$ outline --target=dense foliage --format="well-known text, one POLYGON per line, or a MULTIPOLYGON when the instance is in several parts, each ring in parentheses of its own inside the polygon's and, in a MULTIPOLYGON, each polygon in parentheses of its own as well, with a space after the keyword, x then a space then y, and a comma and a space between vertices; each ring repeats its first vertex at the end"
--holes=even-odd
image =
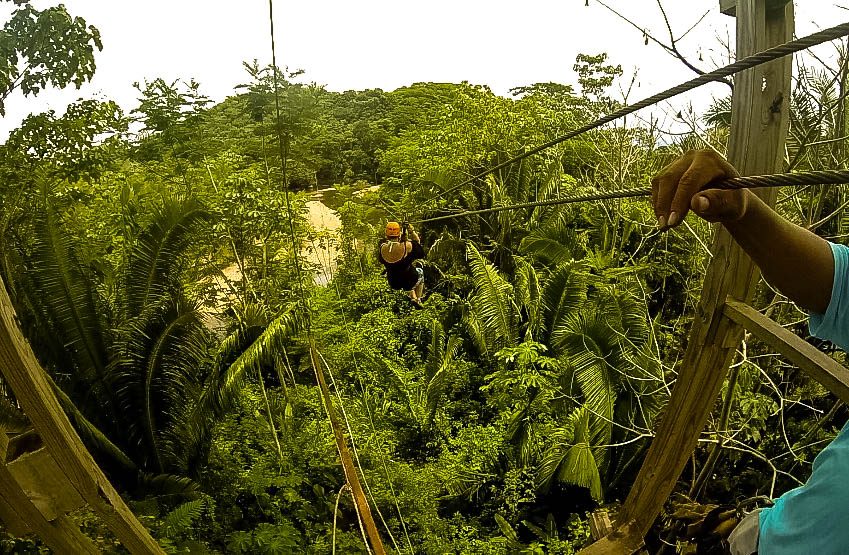
MULTIPOLYGON (((212 104, 195 81, 137 83, 139 105, 127 115, 114 103, 82 99, 62 114, 32 114, 0 147, 0 272, 26 334, 82 440, 158 541, 171 552, 256 553, 366 552, 309 357, 309 335, 315 338, 379 530, 394 553, 574 553, 589 540, 586 513, 602 505, 614 510, 627 493, 676 379, 676 366, 698 298, 711 229, 695 219, 679 232, 659 235, 647 202, 637 199, 522 209, 455 219, 420 230, 429 254, 423 263, 428 291, 424 310, 416 310, 405 295, 388 290, 372 248, 387 218, 413 219, 587 192, 641 186, 672 157, 690 148, 725 148, 730 103, 720 99, 703 118, 691 115, 692 133, 670 139, 651 125, 614 126, 579 137, 462 188, 462 179, 618 106, 610 92, 622 72, 601 56, 579 56, 575 66, 577 88, 550 82, 519 87, 509 99, 472 84, 417 83, 397 90, 331 92, 296 73, 245 62, 246 82, 222 103, 212 104), (339 231, 323 230, 309 218, 316 188, 342 221, 339 231), (330 252, 338 259, 329 264, 314 255, 330 252)), ((704 440, 678 486, 690 498, 721 504, 782 492, 805 478, 815 453, 834 435, 846 410, 818 385, 758 345, 743 341, 704 440)), ((81 83, 95 71, 90 42, 100 47, 97 31, 59 8, 40 12, 23 2, 0 39, 9 43, 10 61, 0 75, 0 107, 13 84, 35 94, 47 84, 81 83), (26 49, 26 29, 45 19, 62 26, 69 41, 50 53, 26 49), (34 62, 26 76, 15 68, 20 52, 34 62)), ((802 72, 796 82, 788 167, 813 169, 846 165, 845 62, 802 72)), ((847 234, 845 190, 813 187, 787 193, 779 207, 787 217, 837 241, 847 234)), ((785 298, 763 285, 756 301, 776 319, 804 335, 803 315, 785 298)), ((0 381, 0 420, 9 432, 27 428, 12 391, 0 381)), ((73 517, 106 551, 122 550, 94 515, 81 510, 73 517)), ((37 552, 37 541, 1 535, 6 551, 37 552)))

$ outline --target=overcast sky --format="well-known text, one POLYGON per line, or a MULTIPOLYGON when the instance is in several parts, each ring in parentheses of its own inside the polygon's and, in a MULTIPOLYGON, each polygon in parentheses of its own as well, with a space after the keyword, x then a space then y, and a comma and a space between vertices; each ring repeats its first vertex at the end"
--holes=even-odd
MULTIPOLYGON (((489 85, 497 94, 508 94, 510 87, 548 81, 576 84, 572 68, 576 54, 608 52, 611 62, 621 64, 627 75, 638 74, 630 99, 632 103, 695 75, 651 41, 646 47, 642 33, 593 0, 558 0, 360 0, 302 0, 298 2, 277 1, 274 5, 278 64, 307 71, 303 79, 317 82, 334 91, 370 88, 390 90, 419 81, 454 82, 464 81, 489 85)), ((63 0, 69 12, 100 28, 105 49, 96 55, 97 71, 93 81, 79 90, 49 91, 32 98, 16 93, 7 100, 7 116, 0 120, 0 141, 29 114, 51 109, 61 113, 67 104, 81 97, 114 99, 128 111, 136 106, 137 93, 131 83, 163 76, 166 80, 195 78, 201 85, 201 91, 217 101, 233 93, 233 87, 247 79, 240 62, 257 58, 263 65, 271 62, 267 0, 63 0)), ((718 0, 663 0, 673 31, 679 37, 708 12, 707 16, 678 45, 694 64, 709 70, 727 63, 726 42, 733 39, 734 19, 718 13, 718 0)), ((833 1, 805 0, 797 3, 797 36, 849 20, 849 12, 833 1)), ((669 35, 656 0, 605 0, 607 4, 666 43, 669 35)), ((727 86, 709 85, 699 91, 676 98, 670 107, 677 111, 691 102, 703 108, 713 95, 727 95, 727 86)), ((1 2, 0 17, 5 22, 15 6, 9 2, 1 2)), ((823 56, 833 55, 834 47, 826 45, 817 50, 823 56)), ((59 1, 33 0, 35 7, 54 5, 59 1)))

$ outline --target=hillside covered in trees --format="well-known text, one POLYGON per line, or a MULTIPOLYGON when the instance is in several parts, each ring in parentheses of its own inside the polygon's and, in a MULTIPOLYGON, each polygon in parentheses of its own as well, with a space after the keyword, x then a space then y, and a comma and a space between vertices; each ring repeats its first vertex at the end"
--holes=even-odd
MULTIPOLYGON (((366 553, 345 477, 309 355, 312 335, 378 528, 392 553, 574 553, 589 542, 588 512, 604 506, 614 514, 633 482, 673 386, 707 262, 711 227, 694 217, 674 233, 660 234, 649 202, 639 198, 517 209, 416 226, 426 249, 424 309, 388 287, 374 250, 387 220, 408 221, 570 195, 645 186, 664 165, 690 148, 725 150, 730 119, 728 99, 718 99, 706 113, 677 114, 691 131, 673 135, 639 117, 590 132, 463 187, 466 178, 622 106, 616 95, 622 70, 603 53, 576 59, 574 85, 531 83, 504 97, 471 83, 416 83, 394 90, 330 92, 303 73, 245 62, 244 83, 220 104, 205 98, 202 83, 158 79, 137 84, 139 104, 127 113, 111 101, 79 100, 64 113, 33 114, 0 145, 0 274, 17 312, 20 325, 82 440, 135 513, 166 551, 179 553, 366 553), (321 200, 342 222, 338 232, 311 226, 307 204, 321 200), (330 247, 338 259, 322 266, 310 254, 330 247)), ((676 490, 689 499, 720 505, 781 493, 805 481, 814 457, 845 421, 848 412, 835 397, 760 344, 743 342, 699 448, 676 490)), ((796 71, 787 170, 846 166, 846 56, 796 71)), ((845 188, 808 187, 782 190, 778 208, 786 217, 840 243, 849 233, 845 188)), ((39 77, 0 71, 0 93, 90 78, 99 36, 83 23, 68 19, 74 30, 67 67, 50 59, 39 77)), ((807 337, 806 315, 764 283, 755 303, 790 330, 807 337)), ((29 426, 11 390, 0 378, 0 427, 13 433, 29 426)), ((105 552, 125 552, 93 513, 81 510, 72 517, 105 552)), ((8 553, 39 553, 37 539, 15 537, 0 528, 0 547, 8 553)), ((2 41, 25 41, 24 16, 7 24, 2 41)), ((656 525, 652 542, 668 537, 670 508, 656 525)), ((46 15, 23 3, 33 21, 46 15)), ((817 345, 842 360, 829 345, 817 345)))

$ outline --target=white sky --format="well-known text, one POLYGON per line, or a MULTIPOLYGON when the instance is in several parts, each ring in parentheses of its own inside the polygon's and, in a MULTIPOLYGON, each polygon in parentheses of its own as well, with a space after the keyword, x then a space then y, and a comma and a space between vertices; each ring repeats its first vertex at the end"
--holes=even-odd
MULTIPOLYGON (((507 94, 511 87, 546 81, 576 84, 572 67, 577 54, 607 52, 611 62, 621 64, 627 75, 639 72, 631 103, 695 76, 692 72, 653 43, 644 46, 642 34, 593 0, 585 8, 585 0, 309 0, 297 2, 278 1, 274 4, 278 65, 307 70, 304 79, 317 82, 334 91, 370 88, 390 90, 419 81, 467 82, 490 85, 497 94, 507 94)), ((29 114, 54 109, 60 114, 68 103, 84 96, 114 99, 127 111, 136 106, 137 93, 131 83, 163 76, 167 80, 196 78, 203 93, 218 101, 233 93, 234 85, 247 81, 241 62, 257 58, 261 64, 271 63, 267 0, 63 0, 69 12, 100 28, 105 49, 96 55, 97 71, 93 81, 79 90, 47 91, 34 98, 15 93, 6 102, 7 115, 0 122, 0 141, 29 114)), ((734 19, 718 13, 718 0, 663 0, 676 37, 692 26, 707 10, 711 13, 678 45, 693 63, 710 70, 727 62, 723 42, 733 33, 734 19)), ((796 27, 799 36, 849 20, 849 11, 829 0, 797 0, 796 27)), ((669 36, 655 0, 605 0, 611 6, 666 43, 669 36)), ((691 102, 702 109, 713 94, 725 95, 728 87, 713 84, 673 100, 669 107, 677 110, 691 102)), ((0 19, 6 21, 14 6, 9 2, 1 2, 0 19)), ((32 0, 37 8, 54 5, 60 1, 32 0)), ((835 49, 827 45, 817 51, 824 56, 832 55, 835 49)))

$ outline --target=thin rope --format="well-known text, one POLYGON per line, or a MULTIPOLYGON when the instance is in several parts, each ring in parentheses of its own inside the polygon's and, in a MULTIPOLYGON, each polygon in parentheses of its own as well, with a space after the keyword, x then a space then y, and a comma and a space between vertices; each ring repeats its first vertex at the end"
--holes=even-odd
POLYGON ((336 540, 337 520, 337 516, 340 499, 342 494, 346 489, 350 489, 350 485, 346 482, 340 489, 337 495, 334 511, 333 521, 332 544, 332 555, 335 555, 336 551, 336 540))
POLYGON ((274 33, 273 0, 269 0, 269 12, 272 64, 274 75, 274 89, 276 120, 276 129, 278 137, 278 144, 281 160, 281 169, 287 217, 290 230, 290 236, 293 252, 293 260, 295 265, 299 291, 301 299, 306 301, 307 309, 307 333, 311 335, 311 314, 309 308, 309 300, 304 289, 299 253, 295 239, 294 219, 291 206, 289 186, 287 176, 288 137, 284 145, 281 129, 279 93, 279 74, 276 62, 276 55, 274 33))
POLYGON ((392 542, 396 550, 401 551, 391 531, 378 506, 377 501, 373 494, 366 478, 366 475, 361 463, 356 445, 355 436, 345 409, 343 400, 330 366, 321 352, 317 351, 318 355, 327 371, 342 413, 350 439, 355 461, 361 475, 361 480, 373 503, 383 525, 389 535, 392 542))
MULTIPOLYGON (((363 541, 369 555, 372 555, 372 550, 366 536, 366 533, 364 528, 362 519, 359 511, 355 509, 355 514, 356 514, 363 541)), ((356 500, 354 496, 353 490, 349 487, 349 491, 351 494, 355 507, 356 507, 356 500)))
MULTIPOLYGON (((739 189, 781 187, 807 185, 835 185, 849 183, 849 170, 827 170, 782 174, 740 177, 724 180, 711 184, 711 188, 728 189, 739 189)), ((452 214, 423 219, 415 223, 421 224, 447 220, 461 217, 543 206, 557 205, 584 202, 646 196, 650 196, 653 190, 649 187, 643 187, 583 195, 570 196, 538 201, 478 210, 470 210, 452 214)))
POLYGON ((819 32, 776 46, 700 76, 647 98, 632 105, 626 106, 591 123, 560 136, 488 169, 435 196, 430 202, 437 200, 450 192, 461 188, 483 177, 523 159, 591 130, 598 128, 615 120, 693 89, 710 82, 720 81, 734 74, 823 43, 849 35, 849 21, 819 32))
MULTIPOLYGON (((386 479, 402 528, 404 535, 409 547, 411 554, 415 554, 408 532, 407 528, 384 456, 383 449, 379 447, 378 451, 384 471, 386 479)), ((352 358, 361 388, 364 394, 363 400, 372 430, 376 436, 377 434, 368 400, 365 396, 365 388, 359 376, 361 375, 359 365, 357 359, 357 349, 352 350, 352 358)), ((336 291, 339 302, 338 308, 342 319, 348 343, 352 343, 352 336, 348 319, 342 306, 342 296, 340 287, 338 281, 334 281, 336 291)), ((374 501, 374 497, 366 481, 366 486, 374 501)), ((353 438, 353 433, 350 429, 349 424, 349 431, 353 438)), ((401 551, 396 544, 396 550, 401 551)), ((381 521, 383 517, 381 513, 381 521)), ((391 534, 387 527, 387 531, 391 534)), ((357 455, 358 464, 359 459, 357 455)))
MULTIPOLYGON (((306 333, 310 347, 311 355, 317 351, 313 334, 311 304, 303 280, 299 249, 297 243, 287 174, 288 140, 288 134, 284 142, 281 130, 279 91, 279 73, 276 61, 276 54, 274 34, 273 0, 268 1, 272 64, 274 75, 274 88, 276 123, 276 128, 281 159, 281 169, 287 218, 289 226, 292 246, 292 254, 295 265, 298 284, 298 293, 301 301, 305 304, 306 314, 305 321, 306 333)), ((363 516, 351 482, 352 478, 345 470, 346 478, 353 500, 364 543, 369 554, 372 550, 363 525, 363 516)), ((369 537, 374 530, 374 537, 371 538, 378 553, 386 553, 371 517, 370 510, 363 494, 364 510, 368 511, 369 537)), ((345 467, 345 456, 342 451, 348 449, 344 444, 344 437, 340 429, 341 441, 334 429, 334 436, 343 466, 345 467)), ((320 364, 313 358, 312 363, 320 389, 325 389, 323 371, 320 364)), ((334 427, 331 402, 331 398, 324 399, 324 390, 322 390, 322 400, 332 427, 334 427)), ((357 482, 356 469, 352 468, 353 479, 357 482)), ((362 489, 356 482, 357 489, 362 489)))

